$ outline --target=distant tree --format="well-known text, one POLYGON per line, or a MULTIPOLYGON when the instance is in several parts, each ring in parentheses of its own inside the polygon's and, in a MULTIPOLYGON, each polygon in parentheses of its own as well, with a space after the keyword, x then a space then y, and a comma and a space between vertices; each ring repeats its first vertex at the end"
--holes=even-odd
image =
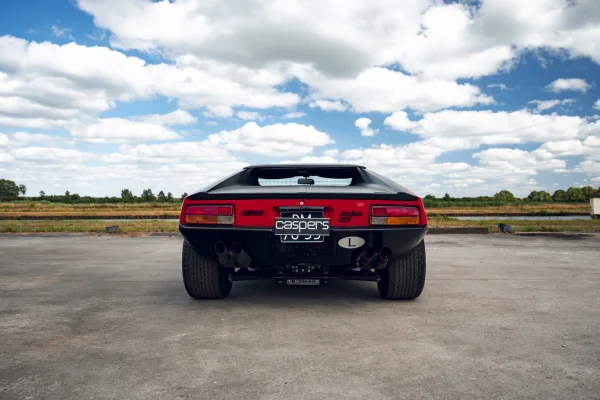
POLYGON ((184 192, 182 195, 182 199, 188 196, 188 193, 184 192))
POLYGON ((586 186, 581 189, 582 191, 582 195, 584 199, 584 201, 589 201, 589 199, 593 198, 595 193, 595 189, 593 187, 589 186, 586 186))
POLYGON ((121 192, 121 199, 126 202, 133 202, 134 198, 134 196, 130 190, 128 189, 123 189, 121 192))
POLYGON ((594 196, 596 198, 600 198, 600 186, 595 193, 594 196))
POLYGON ((68 191, 66 191, 64 197, 66 201, 70 201, 70 192, 68 191))
POLYGON ((544 191, 532 191, 527 198, 527 200, 537 202, 550 202, 552 201, 552 197, 548 192, 544 191))
POLYGON ((567 201, 572 202, 583 202, 586 200, 584 196, 584 194, 582 188, 579 188, 571 187, 567 190, 566 195, 566 197, 567 201))
POLYGON ((173 202, 174 199, 172 193, 170 192, 167 193, 167 199, 165 199, 169 202, 173 202))
POLYGON ((42 198, 46 197, 45 196, 45 192, 44 191, 40 191, 39 193, 39 197, 42 198))
POLYGON ((166 197, 164 191, 161 190, 158 194, 157 196, 157 200, 160 202, 166 202, 166 197))
POLYGON ((146 189, 144 190, 143 191, 141 197, 143 201, 148 201, 148 202, 157 200, 153 193, 151 189, 146 189))
POLYGON ((19 192, 23 195, 25 195, 27 190, 25 185, 21 184, 17 187, 19 187, 19 192))
POLYGON ((70 195, 70 199, 74 201, 80 200, 81 196, 80 195, 75 193, 70 195))
POLYGON ((566 191, 561 189, 557 189, 552 196, 553 201, 558 202, 566 202, 567 200, 567 198, 566 191))
POLYGON ((510 191, 506 190, 502 190, 494 195, 494 200, 499 201, 515 201, 516 199, 515 197, 510 191))
POLYGON ((436 197, 435 196, 431 194, 427 194, 424 198, 424 200, 436 200, 436 197))
POLYGON ((442 200, 446 201, 450 201, 451 199, 450 195, 447 193, 445 193, 445 194, 442 199, 442 200))
POLYGON ((0 196, 3 197, 17 197, 19 194, 19 186, 17 186, 15 182, 10 180, 4 179, 0 179, 0 196))

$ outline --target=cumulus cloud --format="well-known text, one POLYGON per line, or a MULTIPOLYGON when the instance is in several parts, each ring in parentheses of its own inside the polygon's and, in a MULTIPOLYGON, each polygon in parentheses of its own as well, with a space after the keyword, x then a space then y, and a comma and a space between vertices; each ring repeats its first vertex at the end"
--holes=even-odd
POLYGON ((596 100, 596 101, 593 106, 594 109, 599 110, 600 110, 600 99, 596 100))
POLYGON ((355 121, 355 126, 359 128, 361 133, 361 136, 366 136, 368 137, 376 135, 379 131, 377 130, 373 130, 370 126, 370 125, 372 121, 368 118, 363 118, 360 118, 355 121))
POLYGON ((243 120, 262 120, 263 118, 260 113, 256 112, 246 111, 238 111, 236 114, 237 117, 243 120))
POLYGON ((147 122, 135 121, 122 118, 102 118, 90 123, 79 123, 69 128, 71 135, 75 138, 82 141, 94 143, 125 143, 138 141, 153 141, 160 140, 179 139, 181 136, 174 131, 162 125, 147 122))
POLYGON ((38 164, 42 165, 49 164, 81 163, 93 160, 97 158, 96 154, 88 152, 84 152, 74 149, 70 149, 50 147, 23 147, 10 150, 11 151, 6 152, 3 162, 12 163, 38 164))
POLYGON ((562 78, 554 81, 546 86, 547 89, 557 93, 564 91, 578 91, 584 93, 591 87, 584 79, 574 78, 564 79, 566 78, 562 78))
POLYGON ((284 119, 294 119, 301 118, 307 115, 303 112, 292 112, 290 113, 285 114, 281 117, 284 119))
POLYGON ((393 129, 401 131, 409 131, 415 128, 417 125, 414 121, 410 120, 407 113, 403 111, 398 111, 387 117, 384 121, 384 125, 391 127, 393 129))
POLYGON ((321 100, 312 101, 309 106, 312 108, 319 108, 325 111, 337 111, 342 112, 347 110, 348 106, 340 101, 321 100))
POLYGON ((467 107, 479 104, 493 104, 495 99, 482 93, 478 87, 470 84, 460 84, 454 81, 444 80, 426 80, 400 72, 380 67, 374 67, 364 71, 352 79, 327 77, 310 69, 297 70, 297 76, 314 89, 313 97, 343 100, 351 105, 352 110, 356 112, 392 112, 406 108, 421 111, 431 111, 451 107, 467 107))
POLYGON ((254 122, 249 122, 240 128, 229 131, 223 131, 209 136, 209 142, 222 144, 227 150, 239 152, 243 152, 273 157, 296 156, 306 155, 312 152, 314 148, 335 143, 328 134, 319 131, 312 126, 293 123, 266 125, 261 127, 254 122))
POLYGON ((555 107, 559 105, 564 105, 573 103, 577 100, 573 99, 564 99, 562 100, 554 99, 552 100, 535 100, 529 101, 529 104, 535 104, 536 106, 535 110, 538 112, 541 112, 555 107))
POLYGON ((118 152, 107 154, 101 157, 102 162, 114 164, 135 163, 159 163, 166 164, 187 162, 185 161, 206 163, 215 162, 231 162, 236 160, 225 149, 217 144, 205 140, 201 142, 184 142, 153 144, 142 144, 134 146, 126 145, 120 147, 118 152))
POLYGON ((588 57, 600 64, 600 50, 595 44, 600 32, 598 7, 594 0, 571 2, 556 0, 532 0, 525 3, 518 0, 487 0, 480 3, 448 3, 429 0, 406 0, 401 3, 389 0, 375 2, 364 0, 345 2, 308 0, 285 8, 278 2, 239 1, 213 2, 190 0, 183 2, 146 2, 142 0, 119 1, 78 0, 79 7, 93 16, 96 25, 111 31, 111 44, 117 48, 162 51, 173 57, 184 54, 258 68, 284 61, 304 65, 313 65, 317 71, 328 76, 353 76, 374 65, 401 64, 407 72, 438 79, 449 79, 489 75, 512 66, 514 60, 522 50, 540 48, 566 52, 571 57, 588 57))
POLYGON ((412 123, 407 122, 404 116, 396 117, 396 126, 392 120, 386 124, 398 130, 408 130, 425 138, 446 138, 461 139, 469 143, 473 147, 486 144, 516 144, 532 142, 542 142, 550 140, 563 140, 575 138, 594 128, 584 118, 573 116, 547 115, 533 114, 523 110, 514 112, 470 111, 464 111, 445 110, 435 113, 427 113, 419 120, 412 123))
POLYGON ((139 116, 137 119, 151 124, 160 125, 167 125, 172 126, 193 124, 197 122, 197 118, 191 115, 188 111, 178 109, 166 114, 156 114, 139 116))

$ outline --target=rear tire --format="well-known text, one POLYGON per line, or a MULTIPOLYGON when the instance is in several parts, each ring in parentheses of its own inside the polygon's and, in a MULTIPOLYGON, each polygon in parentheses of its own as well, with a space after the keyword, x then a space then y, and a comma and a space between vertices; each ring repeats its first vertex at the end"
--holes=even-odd
POLYGON ((184 239, 182 254, 182 272, 185 289, 190 296, 196 299, 220 299, 228 296, 232 287, 232 283, 227 280, 231 270, 220 266, 217 259, 203 256, 198 254, 188 242, 184 239))
POLYGON ((381 271, 381 279, 378 283, 378 288, 382 298, 395 300, 406 299, 415 299, 421 294, 424 287, 426 271, 425 243, 422 241, 410 253, 398 258, 392 258, 389 262, 387 267, 381 271))

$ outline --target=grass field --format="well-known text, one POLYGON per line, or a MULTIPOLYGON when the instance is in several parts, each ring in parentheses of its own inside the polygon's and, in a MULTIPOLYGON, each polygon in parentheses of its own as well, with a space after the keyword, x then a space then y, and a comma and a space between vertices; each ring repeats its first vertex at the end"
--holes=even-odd
MULTIPOLYGON (((118 232, 123 233, 177 232, 178 225, 177 221, 165 221, 161 220, 149 221, 120 221, 116 222, 72 220, 26 221, 0 221, 0 232, 11 233, 77 232, 104 233, 107 226, 115 225, 119 227, 118 232)), ((499 232, 497 225, 501 222, 508 223, 514 232, 600 232, 600 219, 567 221, 556 220, 536 221, 521 221, 517 220, 505 221, 497 220, 475 221, 461 221, 446 217, 430 217, 429 222, 430 228, 445 227, 480 227, 488 228, 489 232, 499 232)))
MULTIPOLYGON (((9 202, 0 204, 0 217, 18 218, 22 216, 34 217, 39 216, 45 217, 84 216, 159 216, 178 217, 181 205, 174 203, 109 204, 72 204, 41 202, 9 202)), ((578 214, 589 213, 589 203, 552 203, 542 204, 520 203, 513 205, 485 206, 464 206, 464 202, 454 205, 450 202, 448 207, 432 208, 426 208, 428 215, 498 215, 521 214, 554 214, 561 213, 566 214, 573 213, 578 214)))

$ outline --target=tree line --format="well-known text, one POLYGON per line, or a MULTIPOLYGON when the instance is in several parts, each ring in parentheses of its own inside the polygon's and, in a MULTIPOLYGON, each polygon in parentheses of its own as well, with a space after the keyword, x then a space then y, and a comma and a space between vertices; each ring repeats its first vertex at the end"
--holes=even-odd
POLYGON ((26 200, 37 201, 44 201, 66 203, 97 203, 101 204, 108 203, 143 203, 150 202, 173 203, 181 202, 183 198, 187 196, 187 193, 183 193, 180 197, 174 197, 171 192, 159 191, 156 195, 150 188, 144 189, 139 196, 133 194, 132 190, 126 189, 122 189, 120 197, 115 196, 109 197, 107 196, 103 197, 81 196, 78 194, 67 191, 62 195, 46 195, 44 191, 40 191, 38 196, 32 196, 24 197, 27 190, 25 185, 18 185, 13 181, 4 179, 0 179, 0 201, 26 200))
POLYGON ((526 197, 522 198, 518 198, 511 192, 507 190, 501 190, 493 196, 465 197, 458 198, 452 197, 447 193, 440 199, 433 195, 429 194, 424 197, 424 200, 432 202, 509 202, 524 201, 545 203, 552 202, 584 202, 588 201, 592 198, 600 198, 600 187, 596 190, 591 186, 579 187, 571 187, 566 190, 560 189, 556 190, 552 195, 546 191, 533 191, 526 197))

